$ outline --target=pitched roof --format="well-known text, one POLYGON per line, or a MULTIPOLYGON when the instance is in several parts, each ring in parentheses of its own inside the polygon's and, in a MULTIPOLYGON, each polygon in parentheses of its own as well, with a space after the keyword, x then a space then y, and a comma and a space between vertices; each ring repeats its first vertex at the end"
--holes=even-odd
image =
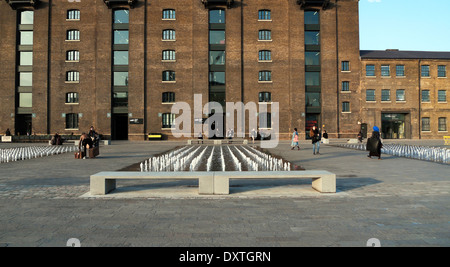
POLYGON ((389 49, 387 50, 361 50, 360 55, 362 59, 450 59, 450 52, 440 52, 418 51, 402 51, 395 49, 389 49))

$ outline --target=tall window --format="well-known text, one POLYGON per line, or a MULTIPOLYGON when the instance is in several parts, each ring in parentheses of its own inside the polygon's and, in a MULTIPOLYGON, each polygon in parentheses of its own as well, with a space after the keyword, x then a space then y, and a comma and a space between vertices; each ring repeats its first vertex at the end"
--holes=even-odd
POLYGON ((390 75, 390 66, 388 65, 382 65, 381 68, 381 76, 385 77, 389 77, 390 75))
POLYGON ((174 103, 175 101, 175 93, 173 92, 163 92, 162 95, 162 103, 174 103))
POLYGON ((318 31, 305 31, 305 45, 320 45, 320 32, 318 31))
POLYGON ((271 57, 271 51, 269 50, 260 50, 259 53, 259 61, 268 61, 272 60, 271 57))
POLYGON ((69 92, 71 93, 66 93, 66 99, 65 103, 70 104, 79 103, 79 100, 78 93, 74 92, 69 92))
POLYGON ((349 61, 342 61, 341 64, 341 71, 350 71, 349 65, 349 61))
POLYGON ((68 30, 67 33, 66 40, 80 40, 80 31, 78 30, 68 30))
POLYGON ((163 71, 162 76, 162 81, 175 81, 175 71, 169 70, 165 71, 163 71))
POLYGON ((405 96, 405 90, 403 89, 398 89, 396 92, 396 101, 406 101, 405 96))
POLYGON ((162 37, 163 40, 175 40, 176 38, 175 34, 175 30, 169 29, 165 29, 167 30, 163 30, 162 37))
POLYGON ((366 65, 366 76, 370 77, 375 76, 375 65, 366 65))
POLYGON ((128 107, 128 92, 114 92, 113 95, 113 107, 128 107))
POLYGON ((32 66, 33 64, 33 52, 22 52, 22 50, 19 54, 20 60, 19 58, 20 64, 19 62, 20 66, 32 66))
POLYGON ((261 112, 263 113, 259 113, 259 127, 262 128, 271 128, 272 124, 271 117, 271 113, 265 112, 261 112))
POLYGON ((349 87, 349 83, 348 81, 344 81, 342 82, 342 86, 341 90, 347 92, 345 91, 350 91, 349 87))
POLYGON ((176 54, 174 50, 164 50, 162 54, 162 60, 169 61, 169 60, 172 61, 176 60, 176 54))
POLYGON ((31 108, 32 106, 32 93, 19 93, 19 107, 22 108, 31 108))
POLYGON ((114 19, 113 23, 116 24, 128 24, 129 22, 129 10, 125 9, 117 9, 119 10, 114 10, 114 19))
POLYGON ((430 91, 428 90, 422 90, 422 95, 421 102, 430 102, 430 91))
POLYGON ((381 101, 390 101, 390 89, 384 89, 382 90, 381 91, 381 101))
POLYGON ((174 9, 165 9, 164 11, 163 9, 162 15, 162 19, 168 19, 172 20, 176 19, 176 15, 174 14, 176 14, 174 9))
POLYGON ((218 9, 216 10, 210 10, 209 13, 209 23, 212 24, 224 24, 225 22, 225 10, 218 9))
POLYGON ((271 11, 269 10, 259 10, 258 13, 258 20, 271 20, 271 11))
POLYGON ((33 74, 32 72, 20 72, 19 75, 19 86, 23 87, 26 86, 32 86, 32 82, 33 74))
POLYGON ((212 86, 221 86, 225 85, 225 72, 211 71, 209 73, 209 85, 212 86))
POLYGON ((405 75, 405 66, 403 65, 396 65, 396 76, 399 77, 404 77, 405 75))
POLYGON ((163 129, 167 129, 174 128, 175 126, 175 114, 169 113, 165 113, 163 114, 162 115, 162 127, 163 129))
POLYGON ((258 34, 259 40, 272 40, 271 35, 271 31, 269 30, 259 30, 259 36, 258 34))
POLYGON ((74 10, 68 10, 67 13, 67 20, 80 20, 80 10, 72 9, 74 10))
POLYGON ((428 117, 423 117, 422 120, 422 131, 430 131, 431 127, 430 129, 430 118, 428 117))
POLYGON ((375 90, 373 89, 367 89, 366 92, 366 101, 376 101, 375 96, 375 90))
POLYGON ((34 11, 20 11, 20 24, 25 25, 32 25, 34 22, 34 11))
POLYGON ((269 92, 260 92, 259 95, 259 102, 272 102, 271 95, 271 93, 269 92))
POLYGON ((128 61, 129 56, 128 51, 113 51, 113 63, 115 66, 120 65, 128 65, 128 61))
POLYGON ((70 113, 66 114, 66 129, 78 129, 79 125, 78 126, 79 115, 76 113, 70 113))
POLYGON ((447 124, 446 117, 442 117, 438 118, 438 131, 447 131, 447 124))
POLYGON ((209 65, 218 65, 222 66, 225 65, 225 51, 210 51, 209 54, 209 65))
POLYGON ((430 66, 428 65, 422 65, 421 68, 421 77, 430 77, 430 66))
POLYGON ((69 50, 71 51, 67 51, 66 56, 66 61, 79 61, 79 51, 75 50, 69 50))
POLYGON ((342 102, 342 112, 350 112, 350 102, 342 102))
POLYGON ((320 66, 320 52, 305 52, 305 65, 308 66, 320 66))
POLYGON ((438 90, 438 102, 447 102, 446 95, 446 90, 438 90))
POLYGON ((213 45, 217 44, 224 45, 226 41, 226 39, 225 30, 210 30, 209 33, 209 44, 213 45))
POLYGON ((66 73, 66 81, 69 82, 79 82, 79 72, 77 71, 69 71, 67 72, 66 73))
POLYGON ((129 31, 127 30, 114 30, 114 44, 129 44, 129 31))
POLYGON ((438 77, 446 77, 446 65, 439 65, 438 68, 438 77))
POLYGON ((271 71, 260 71, 259 74, 259 81, 272 81, 271 76, 271 71))

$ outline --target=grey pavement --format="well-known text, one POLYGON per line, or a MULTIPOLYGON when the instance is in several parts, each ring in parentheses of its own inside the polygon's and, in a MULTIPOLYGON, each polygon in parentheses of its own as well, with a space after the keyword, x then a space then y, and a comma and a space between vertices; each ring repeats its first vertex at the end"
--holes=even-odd
MULTIPOLYGON (((337 194, 322 194, 311 189, 311 180, 231 180, 230 196, 207 196, 197 195, 197 181, 171 181, 163 180, 141 181, 118 181, 118 190, 108 195, 100 197, 89 196, 89 176, 97 172, 117 170, 184 144, 184 142, 155 141, 145 142, 113 141, 111 146, 101 146, 99 158, 76 161, 72 153, 0 164, 0 246, 58 246, 65 246, 68 238, 78 238, 83 246, 136 246, 241 247, 340 246, 363 247, 370 238, 378 238, 383 246, 450 246, 450 165, 384 155, 382 160, 366 158, 366 152, 332 146, 347 140, 332 140, 331 145, 321 145, 320 155, 312 155, 312 145, 307 141, 300 142, 301 150, 290 150, 290 142, 283 141, 275 148, 267 150, 308 170, 326 170, 337 174, 337 194)), ((442 146, 443 140, 404 140, 390 142, 406 142, 419 145, 442 146)), ((37 144, 0 144, 0 148, 33 145, 37 144)))

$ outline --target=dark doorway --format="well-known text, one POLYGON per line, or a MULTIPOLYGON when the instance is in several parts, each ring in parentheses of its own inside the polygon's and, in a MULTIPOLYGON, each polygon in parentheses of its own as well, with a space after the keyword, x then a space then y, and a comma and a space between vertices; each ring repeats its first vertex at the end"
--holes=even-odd
POLYGON ((306 139, 311 139, 311 136, 310 138, 309 133, 313 126, 316 126, 316 128, 322 128, 318 126, 320 125, 320 114, 307 114, 306 116, 305 133, 306 139))
POLYGON ((114 114, 112 117, 112 140, 128 140, 128 114, 114 114))
POLYGON ((362 136, 363 138, 367 138, 367 125, 366 123, 362 123, 361 126, 361 130, 362 136))
POLYGON ((32 115, 30 114, 17 114, 16 117, 15 134, 18 135, 31 135, 32 133, 32 115))

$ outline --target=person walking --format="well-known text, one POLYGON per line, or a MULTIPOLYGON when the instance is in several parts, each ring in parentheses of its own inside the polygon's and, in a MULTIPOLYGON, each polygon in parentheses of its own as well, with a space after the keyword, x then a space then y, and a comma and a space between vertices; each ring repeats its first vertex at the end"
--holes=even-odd
POLYGON ((373 156, 378 157, 379 160, 381 160, 381 149, 383 146, 380 134, 379 129, 376 125, 375 127, 374 125, 372 135, 370 138, 367 139, 366 151, 367 150, 369 151, 369 155, 367 157, 371 158, 373 156))
POLYGON ((298 133, 297 128, 294 128, 294 131, 292 137, 291 150, 294 150, 295 147, 297 147, 299 151, 300 150, 299 143, 299 137, 298 133))
POLYGON ((320 145, 320 139, 319 130, 315 127, 317 126, 313 126, 313 127, 310 131, 310 135, 312 139, 313 149, 313 153, 315 156, 316 152, 316 147, 317 149, 317 154, 321 154, 319 153, 320 145))

